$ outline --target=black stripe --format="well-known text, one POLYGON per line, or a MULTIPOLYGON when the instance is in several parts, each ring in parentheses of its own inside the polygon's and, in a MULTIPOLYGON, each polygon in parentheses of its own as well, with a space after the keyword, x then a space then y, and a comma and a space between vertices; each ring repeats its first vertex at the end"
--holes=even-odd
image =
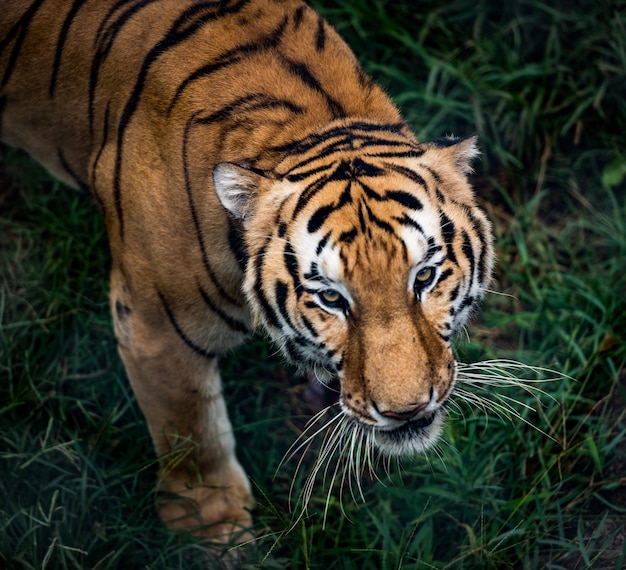
POLYGON ((466 213, 471 222, 477 236, 480 242, 481 246, 478 263, 478 277, 480 284, 483 284, 487 278, 487 259, 486 259, 488 251, 486 244, 487 236, 486 238, 487 230, 482 219, 477 218, 468 210, 466 213))
POLYGON ((437 245, 432 237, 428 237, 427 241, 428 245, 427 251, 425 255, 424 261, 428 261, 437 253, 443 249, 441 246, 437 245))
POLYGON ((471 308, 471 307, 476 301, 476 299, 472 296, 468 294, 463 300, 460 305, 458 309, 458 312, 460 312, 467 308, 471 308))
POLYGON ((308 203, 319 191, 323 189, 327 182, 328 178, 326 175, 310 183, 300 194, 292 215, 292 219, 295 219, 308 203))
POLYGON ((233 330, 239 332, 246 334, 250 334, 250 331, 244 322, 234 318, 217 306, 211 299, 206 291, 198 284, 198 289, 203 300, 208 307, 213 312, 233 330))
POLYGON ((455 237, 455 227, 451 220, 442 212, 441 215, 441 228, 442 236, 447 248, 447 257, 451 262, 456 263, 457 259, 454 251, 453 244, 455 237))
POLYGON ((262 289, 263 275, 262 276, 263 263, 267 248, 268 245, 271 240, 271 236, 267 238, 265 243, 259 251, 254 261, 255 277, 255 282, 253 288, 256 295, 257 299, 263 310, 263 314, 268 321, 270 325, 277 329, 281 329, 281 326, 277 316, 274 310, 271 306, 262 289))
POLYGON ((439 279, 438 280, 438 284, 442 283, 444 281, 448 278, 453 274, 453 272, 451 268, 449 268, 441 272, 439 279))
POLYGON ((180 98, 184 90, 191 84, 199 79, 208 77, 210 75, 239 62, 243 57, 240 55, 236 55, 229 59, 210 63, 198 69, 183 80, 179 85, 167 108, 167 112, 169 115, 180 98))
POLYGON ((358 232, 355 227, 353 229, 342 232, 337 239, 337 243, 344 243, 348 245, 352 243, 357 236, 358 232))
MULTIPOLYGON (((368 152, 367 155, 376 158, 418 158, 422 156, 425 152, 418 150, 410 150, 402 152, 398 151, 380 152, 368 152)), ((406 169, 409 172, 413 172, 408 169, 406 169)))
POLYGON ((316 338, 319 336, 318 333, 310 321, 303 315, 300 316, 301 320, 306 329, 309 331, 312 336, 316 338))
POLYGON ((326 40, 325 23, 324 19, 320 16, 318 16, 317 28, 316 32, 315 41, 315 47, 316 51, 320 52, 324 50, 326 40))
MULTIPOLYGON (((300 173, 294 174, 287 174, 285 177, 288 181, 293 182, 298 182, 315 175, 325 171, 333 167, 333 164, 325 164, 300 173)), ((320 158, 316 156, 311 160, 317 160, 320 158)), ((295 168, 288 171, 291 173, 295 168)))
POLYGON ((293 15, 294 29, 298 30, 303 20, 304 13, 307 7, 306 5, 300 5, 296 10, 293 15))
POLYGON ((408 168, 392 163, 385 163, 385 167, 392 170, 397 173, 411 180, 417 184, 423 187, 428 192, 428 188, 424 178, 412 170, 408 168))
POLYGON ((107 41, 106 37, 115 34, 115 31, 118 27, 116 23, 110 24, 109 23, 113 18, 114 14, 119 10, 129 4, 134 4, 116 21, 124 20, 124 21, 128 19, 127 12, 134 13, 139 9, 148 5, 153 2, 161 0, 118 0, 110 8, 99 24, 95 37, 94 47, 107 41))
MULTIPOLYGON (((299 334, 291 339, 290 339, 299 349, 304 348, 308 350, 315 348, 326 352, 330 357, 335 351, 327 351, 325 345, 321 342, 317 342, 313 343, 308 339, 300 334, 299 334)), ((306 360, 310 360, 310 357, 301 350, 297 350, 306 360)))
MULTIPOLYGON (((360 145, 361 150, 369 149, 369 147, 381 146, 381 151, 386 151, 391 147, 401 147, 405 148, 407 152, 417 153, 419 155, 424 154, 424 151, 414 144, 412 141, 404 139, 399 140, 397 139, 383 138, 380 136, 364 138, 360 145)), ((370 149, 366 155, 370 156, 370 149)))
POLYGON ((370 163, 365 161, 357 157, 352 160, 352 166, 355 177, 378 177, 383 176, 387 173, 384 170, 370 163))
POLYGON ((354 180, 354 172, 352 166, 349 162, 345 160, 341 160, 339 164, 327 179, 328 182, 333 181, 337 181, 354 180))
POLYGON ((352 138, 360 136, 366 140, 371 140, 373 137, 365 137, 364 133, 392 133, 405 136, 404 130, 406 126, 403 122, 397 123, 371 123, 356 120, 348 124, 330 128, 326 131, 311 134, 306 136, 302 139, 285 144, 272 147, 272 151, 285 152, 291 154, 303 154, 310 151, 317 146, 325 143, 330 139, 337 137, 352 138))
POLYGON ((428 143, 438 148, 445 148, 450 147, 467 140, 472 137, 452 137, 446 136, 448 137, 443 137, 429 140, 428 143))
POLYGON ((89 109, 88 113, 90 133, 93 133, 93 129, 95 113, 95 93, 98 82, 100 69, 109 53, 115 40, 130 18, 142 9, 159 0, 140 0, 124 11, 112 24, 108 24, 120 7, 124 7, 128 0, 119 0, 109 11, 100 24, 96 35, 96 39, 94 45, 95 54, 91 63, 89 85, 89 109))
MULTIPOLYGON (((291 168, 288 172, 302 168, 308 164, 320 161, 320 160, 331 156, 336 153, 342 153, 348 150, 352 150, 351 140, 344 138, 337 139, 335 138, 330 138, 323 141, 324 145, 317 149, 315 154, 303 160, 291 167, 291 168)), ((300 154, 297 152, 286 152, 278 147, 272 147, 270 150, 281 153, 295 155, 300 154)), ((309 151, 302 151, 303 155, 309 151)), ((342 157, 338 157, 339 161, 342 157)))
POLYGON ((310 280, 324 281, 324 280, 319 270, 319 266, 318 266, 317 262, 313 261, 310 268, 309 272, 304 274, 305 279, 310 280))
POLYGON ((244 272, 247 264, 248 256, 247 248, 243 236, 243 231, 240 225, 237 225, 232 216, 227 216, 228 230, 228 241, 230 249, 237 262, 239 268, 242 273, 244 272))
POLYGON ((295 252, 290 244, 286 243, 283 255, 286 268, 292 279, 294 291, 297 297, 300 297, 302 293, 301 283, 299 275, 299 266, 295 252))
POLYGON ((287 337, 281 345, 281 349, 286 357, 288 361, 297 362, 303 360, 301 353, 298 349, 293 340, 287 337))
POLYGON ((216 19, 228 13, 236 13, 251 0, 240 0, 231 7, 227 6, 220 2, 203 2, 183 11, 165 35, 152 47, 144 58, 138 73, 132 92, 123 109, 118 128, 113 184, 114 203, 118 218, 120 237, 123 241, 124 235, 124 222, 121 191, 121 178, 122 158, 124 154, 124 136, 127 128, 138 106, 145 84, 148 73, 155 61, 165 53, 192 36, 208 22, 216 19))
POLYGON ((385 193, 385 198, 395 201, 405 207, 415 211, 420 210, 424 207, 422 203, 418 198, 407 192, 399 190, 390 190, 385 193))
POLYGON ((76 182, 78 186, 81 191, 88 192, 89 188, 88 184, 81 179, 70 166, 63 153, 60 149, 57 149, 57 155, 58 159, 66 173, 70 175, 76 182))
POLYGON ((284 108, 295 114, 301 114, 305 111, 301 107, 287 100, 274 98, 263 94, 251 94, 239 98, 207 116, 198 119, 197 122, 203 124, 210 124, 217 121, 222 121, 234 115, 239 119, 242 113, 277 108, 284 108))
POLYGON ((159 297, 169 320, 175 331, 181 340, 196 353, 208 359, 212 359, 216 357, 215 353, 210 352, 191 341, 182 330, 177 322, 171 309, 164 296, 161 292, 157 291, 159 297))
POLYGON ((353 203, 352 194, 352 182, 348 182, 348 183, 340 195, 337 202, 335 206, 336 209, 340 209, 349 204, 353 203))
POLYGON ((358 212, 359 225, 361 233, 365 233, 367 229, 367 224, 363 213, 364 205, 363 200, 359 200, 358 208, 357 212, 358 212))
POLYGON ((307 227, 308 233, 315 233, 322 226, 329 216, 336 208, 332 205, 328 205, 320 207, 316 210, 310 218, 307 227))
MULTIPOLYGON (((292 172, 313 162, 316 162, 323 158, 329 157, 335 153, 342 153, 347 151, 360 150, 365 146, 364 141, 371 140, 377 140, 357 133, 347 132, 349 133, 342 133, 343 136, 336 136, 320 137, 319 144, 314 146, 320 146, 315 155, 311 156, 292 166, 288 172, 292 172)), ((356 157, 353 162, 353 168, 357 176, 380 176, 385 174, 385 171, 356 157)), ((285 151, 285 147, 278 146, 271 149, 277 152, 291 154, 306 153, 313 149, 308 149, 285 151)), ((372 157, 376 157, 375 154, 368 153, 364 156, 372 157)), ((412 153, 404 153, 408 156, 412 156, 412 153)))
POLYGON ((395 231, 392 225, 387 222, 376 216, 366 203, 364 205, 369 219, 373 224, 377 226, 381 229, 390 234, 395 234, 395 231))
POLYGON ((328 232, 318 243, 318 244, 316 248, 316 255, 318 255, 319 256, 328 242, 329 238, 330 238, 331 232, 328 232))
POLYGON ((305 63, 295 61, 281 54, 280 61, 289 73, 297 77, 309 88, 317 92, 324 97, 334 119, 344 117, 346 113, 342 105, 327 93, 317 78, 313 74, 309 68, 305 63))
POLYGON ((475 258, 474 253, 469 236, 465 230, 462 230, 462 236, 463 240, 462 249, 463 253, 469 261, 470 265, 470 271, 469 273, 471 282, 474 278, 475 264, 475 258))
POLYGON ((105 110, 103 128, 102 139, 95 156, 89 177, 89 186, 96 199, 97 200, 104 218, 106 219, 107 215, 104 204, 100 195, 99 194, 97 185, 96 176, 97 167, 108 138, 110 109, 110 102, 107 102, 105 110))
POLYGON ((458 284, 452 292, 451 292, 449 300, 450 302, 454 302, 458 296, 458 295, 460 291, 460 287, 458 284))
POLYGON ((0 85, 3 86, 7 84, 13 72, 26 36, 29 30, 30 23, 45 0, 35 0, 24 13, 15 25, 10 29, 8 34, 0 42, 0 54, 10 44, 13 39, 17 36, 3 76, 0 85))
POLYGON ((280 313, 283 318, 287 323, 291 325, 291 320, 288 313, 287 309, 288 287, 283 281, 277 280, 275 284, 274 290, 276 302, 280 313))
POLYGON ((183 134, 182 149, 184 181, 184 185, 191 217, 197 242, 200 250, 202 263, 206 273, 217 292, 226 300, 234 305, 239 306, 239 301, 226 291, 218 280, 211 266, 207 252, 203 233, 193 198, 189 171, 189 167, 187 155, 190 131, 195 124, 195 116, 192 116, 188 121, 183 134))
MULTIPOLYGON (((341 165, 329 176, 320 178, 305 188, 299 197, 293 212, 292 217, 294 219, 315 195, 329 182, 346 179, 345 173, 341 170, 341 165)), ((353 201, 351 191, 352 187, 351 183, 348 183, 338 198, 337 203, 320 207, 309 221, 309 229, 310 233, 314 233, 320 227, 325 218, 321 219, 320 216, 327 217, 331 211, 340 209, 353 201)))
POLYGON ((393 216, 392 220, 396 221, 402 225, 408 227, 410 227, 418 231, 423 235, 426 235, 421 225, 411 218, 404 213, 401 217, 397 216, 393 216))
POLYGON ((61 28, 56 46, 51 78, 49 86, 49 97, 52 98, 54 96, 58 74, 61 62, 61 58, 64 50, 69 30, 78 12, 86 0, 74 0, 74 1, 69 11, 64 20, 61 28))
POLYGON ((105 219, 107 218, 107 212, 103 201, 99 193, 97 185, 96 176, 97 167, 108 138, 110 109, 110 102, 107 102, 104 115, 102 139, 94 159, 91 171, 89 174, 90 181, 89 186, 99 205, 102 214, 105 219))
POLYGON ((478 281, 480 285, 483 285, 487 278, 486 261, 486 248, 483 244, 479 257, 478 266, 478 281))
POLYGON ((228 50, 220 56, 216 57, 214 61, 197 69, 191 74, 179 85, 173 98, 168 107, 169 114, 184 91, 191 83, 237 63, 241 61, 245 55, 269 50, 278 46, 286 29, 288 20, 286 15, 275 30, 264 36, 257 38, 250 42, 232 49, 228 50))
MULTIPOLYGON (((339 248, 339 254, 342 265, 347 268, 350 264, 349 265, 349 260, 347 255, 345 249, 339 248)), ((361 263, 360 256, 361 258, 361 254, 359 250, 356 250, 354 257, 354 266, 358 267, 361 263)), ((366 258, 368 252, 366 250, 366 258)))

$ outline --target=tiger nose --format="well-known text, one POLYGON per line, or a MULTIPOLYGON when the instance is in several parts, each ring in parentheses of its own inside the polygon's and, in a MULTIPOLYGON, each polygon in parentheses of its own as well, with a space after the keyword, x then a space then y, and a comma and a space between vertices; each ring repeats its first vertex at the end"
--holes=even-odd
POLYGON ((406 409, 402 411, 391 410, 379 411, 380 414, 385 417, 405 421, 411 419, 426 408, 428 404, 427 403, 423 403, 410 408, 406 409))

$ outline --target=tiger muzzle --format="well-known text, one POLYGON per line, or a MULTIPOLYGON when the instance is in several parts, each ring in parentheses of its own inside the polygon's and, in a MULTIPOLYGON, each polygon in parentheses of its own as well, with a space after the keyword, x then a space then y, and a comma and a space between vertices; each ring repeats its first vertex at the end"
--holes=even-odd
POLYGON ((393 326, 370 326, 359 334, 352 335, 346 356, 345 372, 342 379, 341 404, 345 414, 363 425, 375 430, 377 442, 383 451, 402 453, 425 450, 437 437, 441 423, 442 405, 449 395, 454 384, 455 374, 454 358, 450 349, 433 328, 426 323, 407 318, 397 320, 393 326))

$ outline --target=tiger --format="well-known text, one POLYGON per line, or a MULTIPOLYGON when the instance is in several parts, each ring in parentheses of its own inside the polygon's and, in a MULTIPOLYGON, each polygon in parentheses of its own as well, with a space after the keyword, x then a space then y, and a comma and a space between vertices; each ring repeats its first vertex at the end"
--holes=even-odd
POLYGON ((157 505, 164 525, 213 541, 229 541, 252 533, 255 502, 248 477, 236 456, 234 436, 222 392, 218 359, 259 332, 267 335, 289 362, 338 387, 338 411, 349 428, 363 433, 382 456, 423 454, 438 441, 458 371, 451 341, 477 309, 490 282, 494 260, 492 229, 470 183, 472 164, 479 153, 476 136, 418 141, 388 94, 366 74, 351 50, 324 18, 300 0, 5 0, 0 15, 0 131, 3 142, 24 150, 67 186, 89 191, 103 216, 111 255, 110 306, 118 351, 160 460, 159 490, 168 498, 157 505))

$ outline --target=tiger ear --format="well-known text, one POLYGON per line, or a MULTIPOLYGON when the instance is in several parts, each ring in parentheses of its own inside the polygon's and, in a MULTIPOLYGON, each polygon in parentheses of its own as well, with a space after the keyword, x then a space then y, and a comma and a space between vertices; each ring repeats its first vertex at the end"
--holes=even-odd
POLYGON ((445 150, 450 156, 457 169, 464 175, 468 175, 474 172, 471 164, 473 160, 480 155, 480 151, 477 145, 478 135, 468 137, 462 138, 456 138, 450 136, 438 139, 432 140, 429 144, 440 150, 445 150))
POLYGON ((213 170, 213 180, 214 188, 219 199, 225 209, 238 219, 245 220, 248 214, 254 210, 259 187, 266 175, 262 170, 241 166, 237 164, 228 162, 217 163, 213 170))

